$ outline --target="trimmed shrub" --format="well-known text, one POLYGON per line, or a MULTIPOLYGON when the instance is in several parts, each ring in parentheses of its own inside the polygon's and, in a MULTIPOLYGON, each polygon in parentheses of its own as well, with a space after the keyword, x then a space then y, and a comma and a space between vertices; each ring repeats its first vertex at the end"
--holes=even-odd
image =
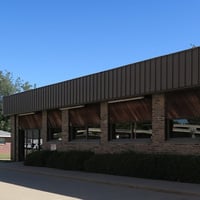
POLYGON ((115 175, 128 176, 143 178, 160 179, 174 181, 197 183, 200 183, 200 156, 182 155, 160 154, 150 154, 131 152, 127 152, 111 154, 95 154, 90 151, 70 151, 66 152, 50 151, 38 151, 26 156, 25 165, 42 166, 62 169, 67 170, 78 170, 90 172, 111 174, 115 175))
POLYGON ((51 152, 49 151, 36 151, 32 153, 27 155, 25 161, 24 160, 24 165, 36 166, 40 166, 42 167, 46 166, 48 158, 51 156, 51 152))

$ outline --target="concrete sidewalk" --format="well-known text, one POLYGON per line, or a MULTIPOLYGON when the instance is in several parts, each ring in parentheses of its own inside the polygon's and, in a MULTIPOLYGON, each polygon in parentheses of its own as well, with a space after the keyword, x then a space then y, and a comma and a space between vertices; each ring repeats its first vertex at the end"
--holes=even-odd
POLYGON ((100 174, 91 173, 76 171, 68 171, 49 168, 38 167, 24 166, 22 162, 0 162, 0 169, 6 169, 24 172, 27 172, 35 174, 42 174, 50 176, 55 176, 69 179, 85 181, 98 183, 103 184, 109 184, 109 185, 133 188, 138 189, 142 189, 160 192, 169 193, 179 194, 191 196, 199 196, 200 198, 200 184, 181 183, 177 182, 166 181, 146 179, 129 177, 100 174))

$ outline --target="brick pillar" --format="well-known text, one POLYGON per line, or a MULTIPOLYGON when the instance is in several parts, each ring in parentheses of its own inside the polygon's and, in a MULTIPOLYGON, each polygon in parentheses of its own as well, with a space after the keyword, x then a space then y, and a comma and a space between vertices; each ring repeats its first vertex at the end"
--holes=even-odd
POLYGON ((42 148, 45 149, 47 148, 47 111, 43 111, 42 114, 42 125, 41 134, 42 144, 42 148))
POLYGON ((17 139, 18 131, 16 125, 17 127, 16 122, 17 121, 19 120, 15 120, 19 117, 17 117, 13 115, 13 116, 10 117, 11 127, 11 160, 13 161, 17 161, 18 159, 17 160, 18 156, 17 145, 18 144, 17 139))
POLYGON ((69 140, 69 110, 64 110, 60 111, 62 112, 62 142, 68 142, 69 140))
POLYGON ((101 143, 104 144, 108 143, 108 103, 106 102, 104 102, 100 104, 100 116, 101 122, 100 120, 101 134, 101 143))
POLYGON ((152 141, 154 144, 163 143, 165 140, 165 120, 166 116, 165 105, 165 95, 163 94, 152 95, 152 141))

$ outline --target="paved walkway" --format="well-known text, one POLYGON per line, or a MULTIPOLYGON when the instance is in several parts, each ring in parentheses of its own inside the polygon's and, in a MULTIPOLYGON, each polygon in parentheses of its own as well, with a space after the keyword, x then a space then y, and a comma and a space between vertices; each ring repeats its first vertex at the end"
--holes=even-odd
POLYGON ((111 185, 116 186, 128 187, 138 189, 142 189, 161 192, 179 194, 191 196, 199 196, 200 198, 200 184, 196 184, 184 183, 165 181, 146 179, 127 177, 110 175, 90 173, 75 171, 68 171, 48 168, 38 167, 24 166, 22 162, 0 162, 0 169, 6 169, 18 171, 24 171, 35 174, 44 174, 50 176, 54 176, 61 177, 69 179, 79 180, 97 183, 107 184, 111 185))

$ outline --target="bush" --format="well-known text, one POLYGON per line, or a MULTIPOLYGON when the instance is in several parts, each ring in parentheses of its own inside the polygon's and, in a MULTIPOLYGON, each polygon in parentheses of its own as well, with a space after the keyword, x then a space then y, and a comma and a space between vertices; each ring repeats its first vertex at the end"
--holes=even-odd
POLYGON ((91 172, 103 173, 120 175, 125 176, 129 176, 141 178, 161 179, 165 180, 187 182, 200 183, 200 156, 179 155, 159 154, 149 154, 130 152, 127 152, 119 154, 105 154, 95 155, 85 162, 85 170, 91 172))
POLYGON ((55 168, 69 170, 84 170, 84 164, 85 160, 88 160, 92 155, 93 157, 94 153, 90 151, 70 151, 66 152, 50 151, 37 151, 32 153, 27 155, 27 156, 24 163, 25 165, 40 166, 55 168))
POLYGON ((36 151, 32 153, 27 155, 25 160, 24 163, 26 165, 36 166, 40 166, 42 167, 46 166, 48 158, 51 156, 51 152, 49 151, 36 151))
POLYGON ((143 178, 159 179, 185 182, 200 183, 200 156, 182 155, 158 154, 150 154, 131 152, 127 152, 112 154, 95 154, 90 151, 70 151, 66 152, 48 151, 38 151, 26 156, 25 165, 41 166, 50 167, 68 170, 79 170, 98 173, 103 173, 116 175, 129 176, 143 178))

